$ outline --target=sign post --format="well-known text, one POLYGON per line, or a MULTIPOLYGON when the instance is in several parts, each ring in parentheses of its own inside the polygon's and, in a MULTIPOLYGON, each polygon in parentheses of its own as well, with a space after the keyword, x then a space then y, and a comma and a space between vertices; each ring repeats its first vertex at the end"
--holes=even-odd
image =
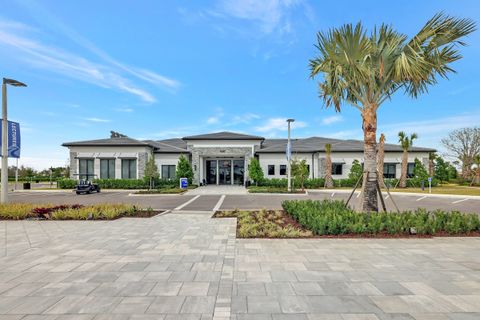
POLYGON ((432 177, 428 177, 429 187, 429 192, 431 195, 431 189, 432 181, 432 177))
POLYGON ((186 178, 180 178, 180 188, 183 189, 187 189, 188 187, 188 179, 186 178))

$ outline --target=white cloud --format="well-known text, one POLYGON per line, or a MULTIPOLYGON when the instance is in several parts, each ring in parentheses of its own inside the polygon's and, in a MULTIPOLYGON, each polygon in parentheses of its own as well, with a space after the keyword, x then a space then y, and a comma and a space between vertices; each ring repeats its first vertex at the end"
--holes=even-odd
MULTIPOLYGON (((287 118, 270 118, 262 125, 255 128, 256 131, 261 132, 282 131, 287 131, 288 127, 286 122, 287 118)), ((296 121, 291 124, 291 128, 293 129, 298 128, 303 128, 307 126, 306 122, 300 121, 296 121)))
POLYGON ((97 123, 106 123, 111 121, 107 119, 98 118, 94 117, 89 117, 91 118, 83 118, 83 120, 84 120, 97 123))
POLYGON ((216 15, 225 16, 250 21, 258 25, 260 31, 264 34, 270 34, 274 32, 277 32, 281 34, 291 32, 291 23, 289 13, 290 10, 303 3, 303 1, 287 0, 261 0, 263 1, 251 0, 238 1, 236 0, 224 0, 219 3, 218 9, 219 13, 216 15))
POLYGON ((244 124, 249 123, 253 120, 261 118, 260 117, 259 115, 252 113, 244 113, 246 114, 238 115, 234 116, 232 121, 234 125, 235 124, 239 124, 242 123, 244 124))
POLYGON ((335 116, 330 116, 322 119, 321 122, 321 123, 325 125, 329 125, 335 123, 337 123, 343 121, 343 117, 340 115, 333 115, 335 116))
POLYGON ((134 111, 134 109, 127 107, 124 107, 120 108, 115 108, 114 110, 118 112, 130 113, 134 111))
POLYGON ((219 117, 213 116, 209 117, 207 120, 207 124, 215 124, 219 122, 219 117))

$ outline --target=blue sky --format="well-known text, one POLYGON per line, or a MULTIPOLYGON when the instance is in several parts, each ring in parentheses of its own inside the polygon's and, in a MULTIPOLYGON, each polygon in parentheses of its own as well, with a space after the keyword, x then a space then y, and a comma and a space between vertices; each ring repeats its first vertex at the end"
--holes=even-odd
MULTIPOLYGON (((284 118, 293 117, 297 120, 292 132, 295 137, 320 136, 362 139, 360 114, 347 104, 340 113, 325 109, 318 97, 316 81, 309 79, 308 60, 315 56, 316 32, 349 22, 361 21, 368 27, 384 22, 392 24, 401 32, 412 35, 432 16, 439 11, 480 21, 480 3, 476 1, 448 1, 444 0, 387 2, 381 1, 311 1, 293 0, 237 1, 233 0, 203 1, 13 1, 3 2, 0 14, 0 76, 15 78, 28 84, 28 88, 9 88, 9 119, 22 123, 22 163, 38 168, 66 164, 68 157, 67 149, 60 146, 62 142, 108 137, 111 129, 139 139, 158 139, 225 130, 250 133, 267 137, 286 137, 284 118)), ((385 132, 389 143, 397 143, 396 133, 401 130, 419 133, 418 145, 441 148, 438 141, 452 129, 480 124, 479 92, 480 86, 480 33, 476 32, 466 39, 468 46, 461 50, 465 58, 453 65, 457 72, 430 89, 429 93, 414 101, 399 92, 379 109, 379 132, 385 132)))

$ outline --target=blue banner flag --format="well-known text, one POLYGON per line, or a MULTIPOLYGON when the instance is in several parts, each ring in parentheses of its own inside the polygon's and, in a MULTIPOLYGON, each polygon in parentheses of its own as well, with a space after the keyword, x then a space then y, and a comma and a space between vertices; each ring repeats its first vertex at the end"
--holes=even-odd
MULTIPOLYGON (((20 158, 21 141, 20 134, 20 127, 19 123, 10 121, 8 121, 8 157, 13 158, 20 158)), ((2 142, 1 129, 0 131, 0 147, 1 145, 1 140, 2 142)), ((1 154, 1 147, 0 149, 0 156, 1 154)), ((1 124, 1 120, 0 118, 0 122, 1 124)))

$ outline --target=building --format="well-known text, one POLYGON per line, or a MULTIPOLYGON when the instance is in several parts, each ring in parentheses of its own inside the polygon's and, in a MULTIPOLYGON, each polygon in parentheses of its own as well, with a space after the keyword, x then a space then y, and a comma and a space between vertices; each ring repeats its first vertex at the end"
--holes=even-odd
MULTIPOLYGON (((132 179, 143 178, 145 165, 149 156, 154 156, 162 179, 174 179, 179 156, 184 155, 190 160, 194 173, 194 184, 200 184, 243 185, 248 179, 248 163, 253 156, 258 158, 266 178, 285 178, 287 173, 287 162, 285 154, 287 139, 268 139, 258 136, 229 132, 219 132, 162 140, 137 140, 112 131, 111 138, 104 139, 63 143, 63 146, 68 147, 70 152, 70 169, 72 178, 88 174, 103 178, 132 179)), ((293 158, 300 160, 305 159, 309 167, 310 178, 320 178, 324 176, 325 144, 331 143, 332 173, 334 179, 347 178, 353 161, 356 159, 363 162, 363 141, 355 140, 345 140, 317 137, 300 139, 292 139, 292 148, 293 158)), ((386 178, 400 178, 402 150, 399 145, 385 144, 385 159, 384 174, 386 178)), ((436 151, 432 148, 412 147, 409 152, 409 162, 408 173, 412 175, 414 158, 419 158, 426 166, 428 163, 428 153, 436 151)))

